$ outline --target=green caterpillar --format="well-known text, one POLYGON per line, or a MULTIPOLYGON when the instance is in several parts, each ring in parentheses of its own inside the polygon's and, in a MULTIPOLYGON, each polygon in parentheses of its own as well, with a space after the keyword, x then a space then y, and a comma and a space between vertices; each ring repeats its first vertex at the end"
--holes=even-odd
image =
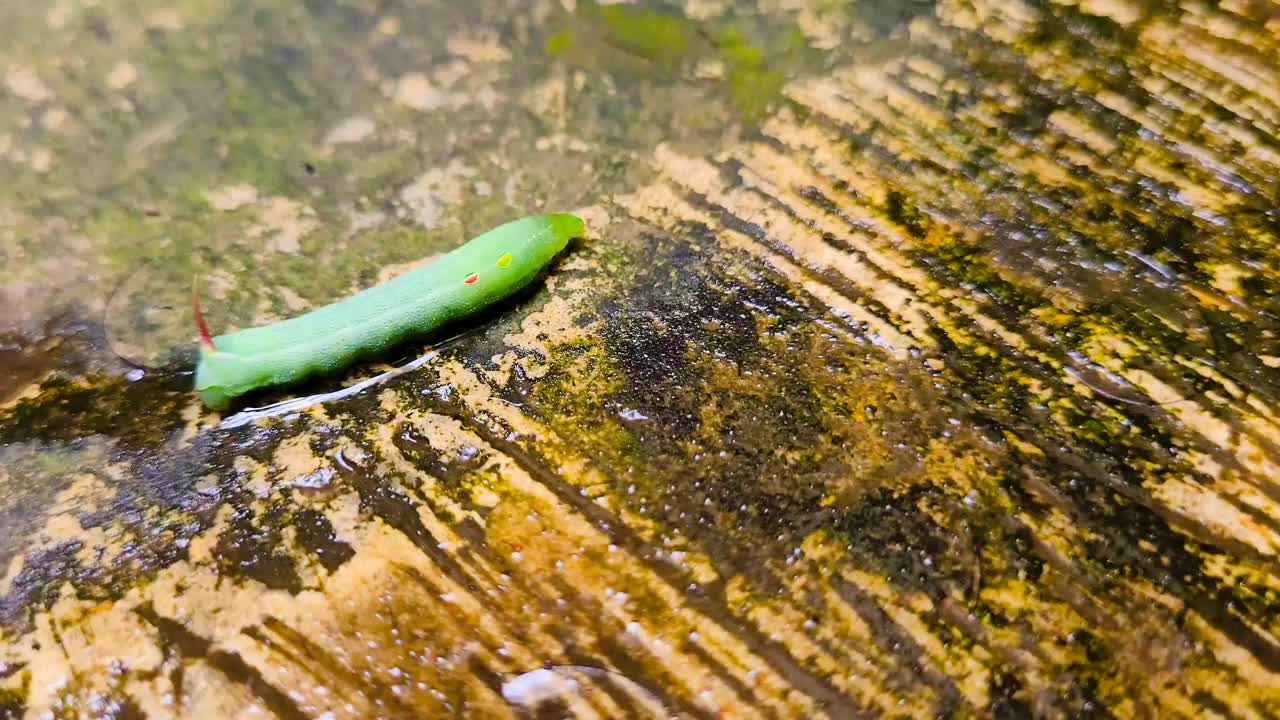
POLYGON ((421 335, 508 297, 531 282, 546 265, 565 248, 569 240, 584 235, 584 221, 572 214, 550 214, 525 217, 499 226, 467 242, 436 261, 343 300, 278 323, 211 337, 193 290, 193 301, 202 352, 195 374, 195 388, 208 408, 224 410, 233 398, 256 389, 293 383, 314 375, 338 371, 357 358, 379 353, 410 337, 421 335))

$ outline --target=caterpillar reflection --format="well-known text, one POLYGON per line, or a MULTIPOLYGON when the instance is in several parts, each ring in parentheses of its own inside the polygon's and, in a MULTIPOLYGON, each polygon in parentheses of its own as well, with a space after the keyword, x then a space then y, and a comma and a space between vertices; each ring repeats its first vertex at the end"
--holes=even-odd
POLYGON ((506 298, 530 283, 570 240, 585 233, 584 221, 572 214, 547 214, 527 217, 509 222, 478 236, 431 263, 332 304, 277 323, 211 337, 193 288, 193 304, 202 351, 195 375, 195 388, 205 405, 218 411, 227 407, 233 398, 256 389, 293 383, 314 375, 336 372, 358 358, 380 353, 408 338, 421 335, 506 298))

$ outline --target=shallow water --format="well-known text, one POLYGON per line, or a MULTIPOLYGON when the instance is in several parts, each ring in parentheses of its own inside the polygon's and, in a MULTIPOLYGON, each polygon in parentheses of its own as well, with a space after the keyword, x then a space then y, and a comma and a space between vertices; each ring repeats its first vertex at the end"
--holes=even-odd
POLYGON ((1280 715, 1280 449, 1277 245, 1280 228, 1280 14, 1271 3, 1001 2, 469 2, 80 2, 0 10, 0 491, 0 717, 1208 717, 1280 715), (512 216, 576 210, 590 227, 534 289, 467 322, 333 377, 255 395, 222 417, 201 408, 191 389, 193 275, 215 332, 287 317, 387 278, 512 216))

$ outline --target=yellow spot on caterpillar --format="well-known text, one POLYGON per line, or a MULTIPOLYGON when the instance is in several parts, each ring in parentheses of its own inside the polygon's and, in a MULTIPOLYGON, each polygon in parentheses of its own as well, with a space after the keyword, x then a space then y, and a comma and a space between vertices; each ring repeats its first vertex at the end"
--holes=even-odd
POLYGON ((504 268, 508 266, 512 259, 511 253, 506 253, 499 257, 496 263, 498 267, 504 268))

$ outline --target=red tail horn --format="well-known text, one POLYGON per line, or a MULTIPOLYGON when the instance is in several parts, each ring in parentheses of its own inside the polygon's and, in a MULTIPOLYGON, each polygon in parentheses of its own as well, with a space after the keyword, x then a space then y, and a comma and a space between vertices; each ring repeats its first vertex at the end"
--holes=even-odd
POLYGON ((197 328, 199 342, 204 351, 213 353, 216 349, 201 309, 198 288, 198 275, 193 279, 192 294, 192 298, 193 310, 197 328))

